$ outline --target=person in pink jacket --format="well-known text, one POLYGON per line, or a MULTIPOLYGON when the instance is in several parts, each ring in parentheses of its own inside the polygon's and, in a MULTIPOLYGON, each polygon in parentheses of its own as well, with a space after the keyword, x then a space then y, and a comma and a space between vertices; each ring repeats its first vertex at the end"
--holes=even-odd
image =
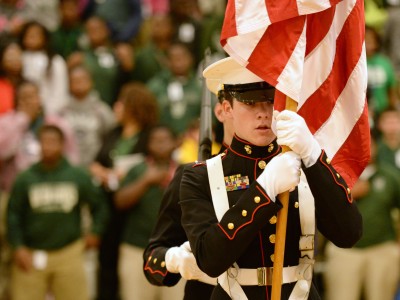
POLYGON ((40 148, 37 136, 37 130, 44 124, 50 124, 55 125, 61 128, 65 134, 66 138, 65 151, 67 157, 73 163, 78 162, 78 152, 72 130, 68 125, 61 117, 44 113, 41 102, 39 90, 38 86, 32 82, 24 81, 18 86, 16 94, 16 105, 15 109, 0 116, 0 190, 7 193, 9 190, 18 172, 24 170, 33 163, 38 161, 40 157, 40 148))

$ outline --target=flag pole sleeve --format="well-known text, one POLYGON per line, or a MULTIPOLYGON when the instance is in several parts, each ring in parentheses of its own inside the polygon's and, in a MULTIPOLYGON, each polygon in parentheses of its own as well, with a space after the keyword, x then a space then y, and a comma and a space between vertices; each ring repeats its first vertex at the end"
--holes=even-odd
MULTIPOLYGON (((274 258, 272 280, 272 291, 271 300, 280 300, 281 298, 282 275, 283 269, 285 246, 286 234, 288 211, 289 195, 289 191, 287 191, 278 195, 279 200, 283 206, 277 214, 276 239, 274 253, 274 258)), ((285 109, 296 112, 297 110, 297 102, 287 96, 286 99, 286 105, 285 109)), ((287 152, 292 150, 288 146, 282 146, 282 152, 287 152)))

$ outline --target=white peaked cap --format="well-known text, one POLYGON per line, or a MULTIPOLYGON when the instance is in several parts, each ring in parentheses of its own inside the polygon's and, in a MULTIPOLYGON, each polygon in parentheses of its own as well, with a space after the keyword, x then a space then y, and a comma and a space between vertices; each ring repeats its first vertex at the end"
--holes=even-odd
POLYGON ((203 72, 203 75, 206 80, 206 84, 209 90, 215 94, 218 94, 218 91, 223 89, 223 84, 244 84, 258 82, 263 82, 264 80, 258 76, 253 73, 245 67, 239 64, 237 61, 230 57, 227 57, 216 62, 207 67, 203 72))

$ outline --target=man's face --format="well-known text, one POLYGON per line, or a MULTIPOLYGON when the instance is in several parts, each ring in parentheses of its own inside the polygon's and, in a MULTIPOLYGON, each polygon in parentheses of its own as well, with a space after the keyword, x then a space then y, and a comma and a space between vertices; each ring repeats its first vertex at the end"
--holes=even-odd
POLYGON ((54 162, 61 158, 63 153, 63 146, 64 146, 62 138, 56 133, 54 132, 48 131, 42 133, 39 139, 40 141, 42 153, 42 160, 49 163, 54 162))
POLYGON ((224 100, 223 105, 227 118, 231 118, 233 122, 234 131, 237 136, 257 146, 265 146, 271 143, 276 138, 271 128, 273 109, 273 103, 267 102, 257 102, 254 104, 246 104, 236 100, 233 100, 233 106, 228 101, 224 100))

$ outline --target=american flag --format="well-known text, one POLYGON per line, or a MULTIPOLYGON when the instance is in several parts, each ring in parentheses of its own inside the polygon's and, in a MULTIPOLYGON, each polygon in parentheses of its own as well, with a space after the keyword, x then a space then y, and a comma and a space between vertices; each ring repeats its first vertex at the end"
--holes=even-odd
POLYGON ((285 104, 286 95, 298 102, 298 113, 304 117, 311 131, 321 146, 332 160, 332 164, 345 179, 351 188, 369 161, 370 153, 370 139, 368 117, 368 108, 366 100, 367 73, 364 36, 365 29, 363 0, 304 0, 300 1, 288 0, 228 0, 221 36, 221 43, 228 54, 257 75, 276 87, 278 92, 275 98, 275 109, 282 110, 285 104))

